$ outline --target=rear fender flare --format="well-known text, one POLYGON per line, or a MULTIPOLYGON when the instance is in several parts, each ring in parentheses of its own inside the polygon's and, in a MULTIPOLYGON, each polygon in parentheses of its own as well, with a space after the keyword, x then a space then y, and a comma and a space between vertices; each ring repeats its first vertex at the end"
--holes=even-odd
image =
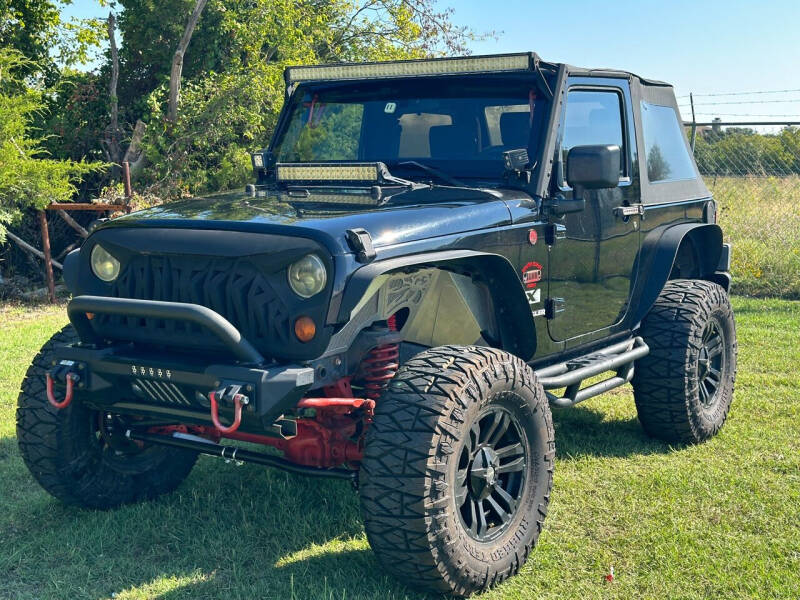
POLYGON ((502 255, 466 250, 451 250, 412 255, 373 262, 358 269, 351 276, 344 291, 337 319, 338 323, 346 323, 373 280, 381 275, 432 267, 467 275, 476 281, 486 285, 490 293, 503 349, 525 360, 529 360, 536 351, 536 333, 529 306, 520 281, 511 263, 502 255))
POLYGON ((697 223, 684 223, 682 224, 661 226, 654 229, 645 236, 639 254, 639 272, 632 296, 629 324, 634 327, 638 325, 649 311, 666 283, 670 278, 675 262, 682 245, 692 244, 697 271, 696 276, 700 279, 724 283, 716 271, 721 257, 723 237, 721 228, 717 224, 697 223))

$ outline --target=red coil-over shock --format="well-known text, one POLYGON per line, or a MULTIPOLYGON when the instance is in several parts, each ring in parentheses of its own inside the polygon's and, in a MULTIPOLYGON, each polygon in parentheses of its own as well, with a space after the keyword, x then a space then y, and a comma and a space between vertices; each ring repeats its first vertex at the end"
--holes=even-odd
MULTIPOLYGON (((399 368, 399 343, 390 343, 378 346, 372 349, 362 361, 362 367, 365 396, 370 399, 377 400, 399 368)), ((392 315, 387 320, 387 324, 390 331, 397 331, 396 315, 392 315)))

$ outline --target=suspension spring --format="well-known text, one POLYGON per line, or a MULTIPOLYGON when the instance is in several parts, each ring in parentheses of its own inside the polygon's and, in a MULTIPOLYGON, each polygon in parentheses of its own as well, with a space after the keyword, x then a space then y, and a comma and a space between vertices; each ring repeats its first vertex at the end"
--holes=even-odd
MULTIPOLYGON (((391 343, 378 346, 372 349, 364 359, 362 364, 365 395, 368 399, 377 400, 388 385, 389 381, 395 376, 399 367, 399 344, 391 343)), ((388 328, 392 331, 397 331, 395 315, 391 315, 387 321, 388 328)))

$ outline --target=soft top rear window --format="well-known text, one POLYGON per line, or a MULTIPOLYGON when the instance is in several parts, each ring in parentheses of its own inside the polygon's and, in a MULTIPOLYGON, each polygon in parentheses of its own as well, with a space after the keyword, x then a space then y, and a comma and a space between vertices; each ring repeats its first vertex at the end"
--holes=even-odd
POLYGON ((672 107, 642 102, 641 106, 642 124, 648 180, 652 183, 687 180, 696 178, 696 172, 686 144, 683 130, 672 107))

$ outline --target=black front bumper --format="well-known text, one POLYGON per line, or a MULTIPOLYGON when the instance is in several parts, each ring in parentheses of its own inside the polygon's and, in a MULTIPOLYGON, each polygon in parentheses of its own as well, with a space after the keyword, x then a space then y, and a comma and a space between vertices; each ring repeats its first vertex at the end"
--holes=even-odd
MULTIPOLYGON (((58 348, 56 362, 63 368, 76 372, 80 377, 76 391, 81 402, 93 408, 124 414, 134 414, 168 422, 210 424, 208 393, 230 386, 240 386, 250 400, 243 412, 242 430, 257 432, 277 432, 276 423, 283 414, 293 409, 314 382, 314 369, 300 365, 264 364, 264 359, 233 325, 217 313, 205 307, 191 304, 78 295, 68 305, 68 315, 81 340, 79 344, 58 348), (235 362, 217 362, 221 355, 216 351, 207 357, 172 350, 147 348, 122 341, 108 342, 99 337, 92 326, 92 317, 98 314, 113 314, 190 322, 212 334, 239 360, 235 362)), ((223 416, 232 414, 232 407, 222 405, 219 410, 223 416)))

